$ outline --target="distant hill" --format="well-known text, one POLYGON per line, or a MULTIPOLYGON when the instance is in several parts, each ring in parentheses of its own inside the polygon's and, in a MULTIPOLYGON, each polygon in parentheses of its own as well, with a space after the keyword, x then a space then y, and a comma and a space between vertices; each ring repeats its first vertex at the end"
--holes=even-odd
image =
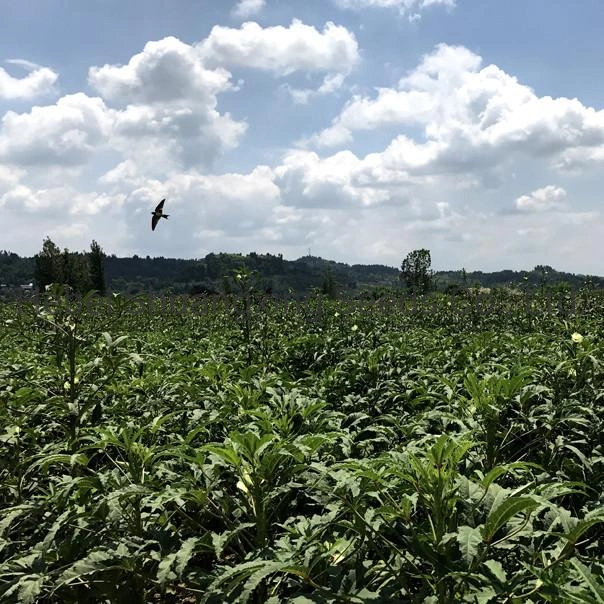
MULTIPOLYGON (((219 253, 209 254, 203 259, 178 259, 159 257, 119 257, 112 255, 105 257, 105 269, 107 284, 112 291, 127 291, 131 293, 170 290, 177 293, 223 292, 225 287, 224 276, 243 267, 256 271, 261 275, 261 287, 270 288, 276 294, 286 294, 290 289, 297 293, 306 293, 312 288, 321 288, 330 274, 338 292, 358 293, 364 290, 399 288, 399 269, 379 264, 368 265, 339 263, 314 256, 306 256, 293 260, 286 260, 280 255, 251 253, 247 255, 219 253)), ((533 270, 523 271, 504 270, 493 272, 469 272, 464 275, 462 270, 450 271, 438 271, 434 273, 437 288, 443 290, 455 285, 498 287, 518 285, 525 283, 534 286, 544 282, 551 284, 564 282, 573 287, 581 287, 588 279, 597 287, 604 287, 604 278, 560 272, 549 266, 537 266, 533 270)), ((16 286, 32 282, 34 277, 34 260, 30 257, 21 257, 13 253, 2 251, 0 255, 0 285, 16 286)))
POLYGON ((247 255, 221 253, 207 255, 204 259, 185 260, 162 258, 118 258, 111 255, 105 259, 106 280, 115 291, 129 288, 147 292, 148 288, 159 290, 169 288, 176 292, 189 291, 196 293, 204 291, 224 291, 224 277, 243 267, 259 273, 262 287, 271 289, 276 294, 286 293, 290 289, 300 293, 307 292, 314 287, 321 287, 329 273, 339 290, 352 291, 379 286, 392 287, 397 285, 399 269, 380 265, 349 265, 311 256, 306 256, 292 261, 284 260, 281 255, 251 253, 247 255))

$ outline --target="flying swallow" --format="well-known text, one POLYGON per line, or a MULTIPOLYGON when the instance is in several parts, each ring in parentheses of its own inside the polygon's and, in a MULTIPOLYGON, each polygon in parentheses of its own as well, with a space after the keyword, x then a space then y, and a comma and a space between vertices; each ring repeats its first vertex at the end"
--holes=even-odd
POLYGON ((169 215, 163 213, 163 206, 166 199, 162 199, 153 212, 151 212, 153 216, 152 219, 152 230, 155 230, 157 224, 162 217, 168 219, 169 215))

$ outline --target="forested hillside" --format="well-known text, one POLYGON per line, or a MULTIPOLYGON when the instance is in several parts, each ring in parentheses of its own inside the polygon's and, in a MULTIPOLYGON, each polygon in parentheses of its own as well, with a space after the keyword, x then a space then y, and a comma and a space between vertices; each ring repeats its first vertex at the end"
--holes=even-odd
MULTIPOLYGON (((265 288, 270 288, 277 294, 293 291, 303 293, 315 288, 325 288, 330 282, 338 293, 398 287, 400 268, 376 264, 368 265, 340 263, 314 256, 306 256, 293 260, 286 260, 280 255, 251 253, 247 255, 219 253, 211 254, 199 259, 182 259, 158 257, 120 257, 109 255, 104 257, 104 268, 108 288, 114 291, 135 293, 151 289, 155 291, 171 290, 180 293, 223 292, 226 286, 224 277, 243 267, 258 272, 265 288)), ((564 283, 577 288, 590 281, 596 286, 604 286, 604 278, 560 272, 549 266, 539 266, 523 271, 503 270, 495 272, 465 272, 461 270, 435 271, 433 275, 436 288, 442 290, 455 285, 498 287, 527 284, 531 285, 564 283)), ((0 251, 0 285, 16 286, 36 281, 34 257, 21 257, 11 252, 0 251)))

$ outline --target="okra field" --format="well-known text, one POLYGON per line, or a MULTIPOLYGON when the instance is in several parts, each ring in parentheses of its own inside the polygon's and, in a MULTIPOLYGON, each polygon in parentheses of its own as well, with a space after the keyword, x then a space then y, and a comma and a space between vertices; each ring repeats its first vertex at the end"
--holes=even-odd
POLYGON ((253 287, 242 284, 243 295, 196 313, 191 304, 177 312, 115 293, 105 313, 70 305, 60 287, 48 290, 45 304, 4 302, 0 309, 0 602, 31 603, 258 602, 365 602, 472 603, 604 602, 604 340, 604 300, 597 289, 582 288, 571 305, 566 293, 552 300, 535 290, 528 310, 523 298, 504 290, 493 291, 488 308, 476 293, 438 294, 414 304, 356 304, 343 300, 310 299, 301 306, 262 302, 253 287))

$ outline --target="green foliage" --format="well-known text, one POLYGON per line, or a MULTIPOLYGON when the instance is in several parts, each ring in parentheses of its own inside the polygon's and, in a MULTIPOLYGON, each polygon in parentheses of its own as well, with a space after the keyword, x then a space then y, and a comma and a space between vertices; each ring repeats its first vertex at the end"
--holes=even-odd
MULTIPOLYGON (((228 279, 232 297, 198 315, 192 300, 183 301, 185 313, 170 312, 157 301, 111 294, 111 312, 100 316, 87 310, 93 294, 74 307, 64 286, 53 284, 38 302, 0 305, 0 557, 0 602, 60 603, 125 602, 437 602, 603 602, 604 594, 603 536, 604 532, 603 359, 604 304, 590 286, 579 291, 574 315, 549 307, 545 294, 535 300, 531 315, 512 292, 498 292, 492 312, 484 311, 479 294, 463 291, 453 308, 449 295, 437 294, 389 306, 372 297, 349 306, 342 300, 310 300, 297 308, 271 302, 259 274, 240 266, 228 279)), ((59 259, 63 254, 48 245, 44 258, 59 259)))
POLYGON ((101 295, 105 295, 106 288, 104 268, 103 264, 105 256, 101 247, 94 239, 91 244, 88 258, 89 264, 89 284, 91 289, 98 291, 101 295))
POLYGON ((406 286, 409 292, 414 292, 419 295, 429 292, 433 286, 433 273, 431 270, 431 260, 430 251, 426 249, 421 249, 410 252, 403 261, 401 267, 401 273, 400 277, 406 286))
POLYGON ((64 260, 59 249, 51 239, 48 237, 44 240, 41 252, 34 256, 35 266, 34 274, 36 283, 41 290, 45 289, 48 284, 64 282, 64 260))
POLYGON ((62 253, 53 241, 48 237, 44 240, 42 249, 34 258, 35 267, 34 272, 35 281, 39 290, 44 291, 51 284, 67 285, 74 293, 85 294, 91 290, 95 290, 104 296, 106 289, 103 264, 104 253, 96 241, 92 242, 90 252, 86 254, 70 251, 66 248, 62 253))
MULTIPOLYGON (((118 257, 111 255, 102 257, 106 286, 113 291, 126 292, 134 294, 151 290, 193 294, 223 292, 223 277, 242 267, 261 275, 265 288, 270 287, 275 294, 283 295, 291 289, 297 293, 308 293, 313 288, 321 288, 325 284, 327 273, 331 273, 339 291, 354 296, 367 292, 374 296, 392 293, 400 288, 400 272, 397 268, 383 265, 350 265, 312 256, 304 256, 295 260, 285 260, 282 255, 262 254, 253 252, 246 254, 211 253, 201 259, 182 259, 159 257, 118 257)), ((525 285, 529 290, 546 288, 555 293, 577 290, 588 284, 593 288, 604 287, 604 277, 594 277, 557 271, 550 267, 537 266, 531 271, 504 270, 487 273, 481 271, 445 270, 433 272, 432 287, 441 291, 449 291, 453 288, 467 288, 469 284, 479 287, 516 289, 525 285)), ((4 295, 2 285, 15 286, 32 282, 35 270, 35 258, 26 258, 0 250, 0 296, 4 295)))

